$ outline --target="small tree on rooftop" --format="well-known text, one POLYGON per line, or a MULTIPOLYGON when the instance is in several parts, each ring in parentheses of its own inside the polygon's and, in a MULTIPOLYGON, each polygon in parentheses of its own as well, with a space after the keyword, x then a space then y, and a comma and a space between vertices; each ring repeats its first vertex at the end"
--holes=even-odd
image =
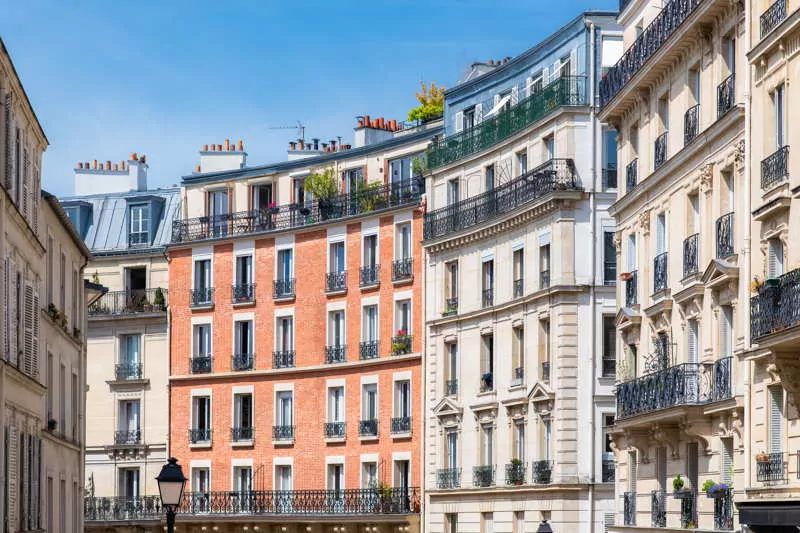
POLYGON ((410 110, 407 117, 409 121, 419 121, 423 122, 440 117, 443 113, 445 87, 439 87, 433 81, 429 84, 421 80, 421 90, 416 93, 416 97, 420 105, 410 110))

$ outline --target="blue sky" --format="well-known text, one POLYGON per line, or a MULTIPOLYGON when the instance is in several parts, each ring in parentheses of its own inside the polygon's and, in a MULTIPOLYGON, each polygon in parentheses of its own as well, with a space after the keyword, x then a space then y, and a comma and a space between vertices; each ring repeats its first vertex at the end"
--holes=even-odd
POLYGON ((44 157, 44 186, 59 196, 73 192, 72 170, 77 162, 93 159, 119 161, 133 152, 148 154, 150 187, 174 185, 198 163, 197 151, 202 144, 244 138, 249 165, 284 160, 288 141, 297 136, 294 130, 269 129, 304 121, 307 137, 351 139, 356 114, 402 119, 414 104, 420 79, 451 86, 472 61, 516 55, 544 38, 585 9, 615 9, 619 0, 503 0, 485 1, 461 0, 295 0, 250 2, 245 0, 100 2, 69 0, 27 0, 3 5, 0 32, 51 144, 44 157))

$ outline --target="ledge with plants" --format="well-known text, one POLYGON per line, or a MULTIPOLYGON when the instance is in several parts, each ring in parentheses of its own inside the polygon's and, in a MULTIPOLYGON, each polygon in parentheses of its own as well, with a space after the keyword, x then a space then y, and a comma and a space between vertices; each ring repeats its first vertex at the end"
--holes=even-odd
POLYGON ((724 483, 718 483, 711 479, 707 479, 702 486, 702 491, 706 493, 707 497, 710 498, 715 499, 724 497, 732 488, 732 486, 728 484, 724 483))
POLYGON ((677 474, 672 480, 672 484, 674 493, 673 494, 676 499, 687 499, 692 497, 693 493, 687 480, 684 479, 681 474, 677 474))

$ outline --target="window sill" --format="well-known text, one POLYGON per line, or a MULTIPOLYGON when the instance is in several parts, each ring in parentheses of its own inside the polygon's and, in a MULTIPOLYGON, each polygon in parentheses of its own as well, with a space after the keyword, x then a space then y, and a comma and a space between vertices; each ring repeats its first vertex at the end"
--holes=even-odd
POLYGON ((193 311, 204 311, 211 310, 215 307, 213 303, 206 303, 208 304, 204 304, 190 305, 190 310, 193 311))
POLYGON ((402 432, 392 433, 390 437, 394 440, 398 440, 409 439, 413 436, 411 431, 406 431, 408 432, 402 432))
POLYGON ((397 286, 398 285, 402 285, 412 283, 414 279, 412 275, 409 277, 401 278, 392 280, 393 285, 397 286))
POLYGON ((346 437, 328 437, 324 439, 326 444, 337 444, 346 442, 346 437))
POLYGON ((290 439, 280 440, 273 440, 272 442, 273 446, 278 447, 290 447, 294 445, 294 438, 290 439))
POLYGON ((361 291, 368 291, 377 289, 381 286, 379 282, 375 282, 375 283, 366 284, 359 287, 361 291))
POLYGON ((361 435, 363 436, 359 436, 359 441, 362 442, 369 442, 376 441, 380 440, 378 435, 361 435))
POLYGON ((332 290, 330 291, 326 290, 325 292, 326 296, 338 296, 347 294, 347 288, 342 289, 332 290))
POLYGON ((107 380, 106 382, 109 386, 116 387, 121 387, 128 386, 137 388, 147 386, 150 382, 149 378, 143 377, 142 378, 130 379, 117 379, 107 380))
POLYGON ((508 387, 508 391, 510 392, 514 392, 526 389, 526 385, 523 381, 523 383, 510 384, 508 387))
POLYGON ((190 443, 189 446, 190 449, 208 449, 212 447, 212 441, 204 441, 202 442, 190 443))
POLYGON ((237 302, 232 302, 232 307, 235 308, 241 308, 246 307, 255 306, 256 302, 255 298, 253 300, 237 302))
POLYGON ((283 295, 277 296, 273 296, 273 301, 278 303, 283 302, 287 302, 294 301, 296 297, 294 293, 292 294, 283 295))
POLYGON ((242 440, 232 441, 231 444, 232 447, 237 448, 253 447, 254 445, 254 440, 250 439, 248 440, 242 440))

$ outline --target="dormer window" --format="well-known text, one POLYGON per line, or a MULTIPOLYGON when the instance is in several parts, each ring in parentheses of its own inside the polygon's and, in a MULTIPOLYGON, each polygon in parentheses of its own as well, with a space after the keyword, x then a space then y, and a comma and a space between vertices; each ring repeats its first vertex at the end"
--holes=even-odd
POLYGON ((129 233, 129 245, 133 246, 140 245, 149 245, 150 207, 148 204, 134 204, 129 207, 129 216, 130 220, 129 233))

